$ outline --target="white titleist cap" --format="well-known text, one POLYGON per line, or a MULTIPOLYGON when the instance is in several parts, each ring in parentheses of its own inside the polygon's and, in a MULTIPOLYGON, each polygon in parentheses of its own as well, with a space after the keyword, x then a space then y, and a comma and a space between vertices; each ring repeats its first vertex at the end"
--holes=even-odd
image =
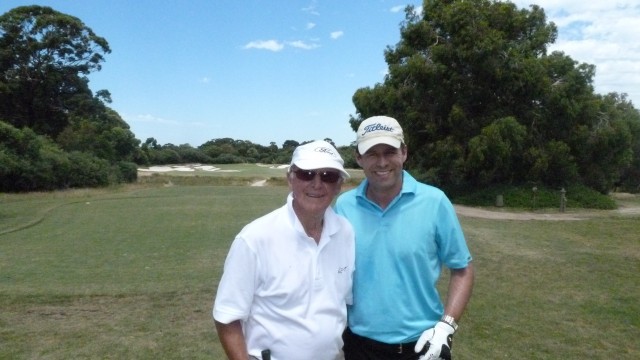
POLYGON ((349 178, 350 176, 343 166, 344 162, 337 150, 328 142, 321 140, 317 140, 310 143, 298 146, 294 151, 290 165, 296 165, 299 169, 310 170, 324 168, 330 168, 338 170, 343 178, 349 178))
POLYGON ((403 136, 403 131, 396 119, 386 116, 374 116, 366 119, 361 123, 358 129, 356 143, 360 154, 364 154, 371 147, 378 144, 386 144, 394 147, 399 148, 404 141, 403 136))

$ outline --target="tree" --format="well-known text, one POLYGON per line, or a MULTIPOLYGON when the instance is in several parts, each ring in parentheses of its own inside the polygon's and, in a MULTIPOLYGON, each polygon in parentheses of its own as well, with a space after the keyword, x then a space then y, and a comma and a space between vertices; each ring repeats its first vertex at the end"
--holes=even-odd
POLYGON ((488 185, 494 183, 510 183, 519 176, 518 166, 522 161, 522 157, 526 135, 526 128, 520 124, 512 117, 507 117, 496 121, 482 129, 480 134, 472 138, 469 142, 466 164, 471 181, 474 181, 480 185, 488 185))
POLYGON ((296 147, 300 145, 300 143, 294 140, 286 140, 283 142, 282 149, 284 150, 286 150, 284 149, 293 151, 296 147))
MULTIPOLYGON (((35 6, 23 6, 14 9, 0 16, 0 107, 0 117, 19 128, 28 127, 37 133, 56 137, 69 123, 68 113, 75 111, 79 102, 93 99, 86 77, 90 72, 100 70, 104 54, 111 52, 106 39, 98 36, 77 18, 56 11, 49 7, 35 6)), ((105 91, 100 91, 98 99, 109 99, 110 95, 105 91)))
POLYGON ((581 132, 576 131, 573 136, 576 152, 577 162, 580 167, 580 174, 585 184, 604 193, 613 188, 615 183, 621 182, 622 178, 632 167, 635 152, 638 146, 640 125, 640 115, 637 111, 629 111, 629 104, 624 102, 624 97, 620 97, 615 94, 609 94, 594 101, 594 107, 589 124, 580 126, 581 132))
MULTIPOLYGON (((470 1, 426 1, 422 18, 409 6, 406 11, 406 20, 401 27, 401 40, 394 48, 388 47, 384 55, 390 70, 383 83, 372 89, 359 89, 354 96, 354 103, 359 116, 350 120, 354 129, 362 118, 378 114, 386 114, 398 118, 405 130, 405 137, 412 154, 408 165, 426 169, 444 169, 460 163, 469 151, 467 144, 485 128, 498 119, 511 116, 520 121, 532 112, 531 105, 543 91, 543 73, 537 59, 546 53, 546 45, 555 40, 557 31, 553 24, 546 24, 544 12, 535 5, 530 11, 518 10, 514 4, 480 0, 470 1), (445 144, 455 144, 454 152, 444 153, 435 147, 445 144)), ((438 182, 459 182, 464 174, 454 171, 447 173, 439 170, 438 182)))
POLYGON ((77 18, 58 12, 49 7, 26 6, 16 8, 0 16, 0 120, 7 121, 3 127, 6 137, 0 137, 0 157, 7 161, 0 174, 0 182, 6 191, 45 190, 69 187, 98 186, 125 181, 134 181, 137 175, 133 161, 147 161, 134 135, 119 114, 105 105, 111 102, 111 94, 106 90, 100 90, 94 96, 88 85, 88 73, 100 70, 104 55, 110 52, 107 40, 96 35, 77 18), (27 145, 31 152, 25 153, 19 149, 27 145))
POLYGON ((142 150, 138 148, 140 142, 129 129, 129 126, 120 118, 119 114, 111 109, 101 106, 96 114, 88 114, 83 117, 75 115, 69 116, 69 125, 57 136, 56 141, 67 152, 76 151, 91 153, 98 157, 105 159, 112 163, 120 161, 134 161, 142 150))
POLYGON ((423 14, 416 13, 413 7, 407 7, 405 20, 400 26, 400 42, 384 51, 389 73, 382 82, 372 87, 358 89, 352 97, 357 113, 349 119, 354 131, 363 119, 375 115, 395 116, 403 127, 410 154, 407 165, 427 181, 440 185, 483 185, 501 183, 541 181, 552 185, 573 181, 581 181, 604 192, 630 164, 633 140, 628 129, 635 128, 617 120, 623 111, 612 111, 625 106, 615 99, 608 105, 593 93, 594 66, 577 62, 559 51, 547 55, 547 46, 557 38, 557 27, 551 22, 547 23, 544 10, 534 4, 528 9, 519 9, 512 3, 487 0, 449 0, 445 1, 425 1, 423 14), (551 173, 563 174, 564 178, 559 178, 551 173))
POLYGON ((634 108, 632 103, 626 99, 625 94, 610 93, 604 98, 605 102, 610 103, 609 110, 615 113, 612 117, 618 118, 628 130, 631 140, 631 160, 627 167, 622 169, 619 180, 615 184, 622 186, 624 190, 635 192, 640 192, 640 111, 634 108))

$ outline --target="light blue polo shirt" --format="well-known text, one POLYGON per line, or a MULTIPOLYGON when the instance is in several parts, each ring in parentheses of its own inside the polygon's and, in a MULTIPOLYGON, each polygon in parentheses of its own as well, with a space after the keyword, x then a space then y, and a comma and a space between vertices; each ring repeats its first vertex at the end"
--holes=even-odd
POLYGON ((358 187, 342 194, 336 202, 336 212, 346 217, 353 225, 356 235, 356 262, 353 287, 354 304, 348 308, 348 323, 353 333, 386 343, 402 343, 416 341, 424 330, 433 327, 443 314, 444 307, 436 286, 443 264, 452 269, 465 268, 472 259, 454 208, 450 201, 442 191, 434 187, 416 181, 408 172, 404 171, 402 191, 385 210, 366 198, 367 180, 363 181, 358 187))

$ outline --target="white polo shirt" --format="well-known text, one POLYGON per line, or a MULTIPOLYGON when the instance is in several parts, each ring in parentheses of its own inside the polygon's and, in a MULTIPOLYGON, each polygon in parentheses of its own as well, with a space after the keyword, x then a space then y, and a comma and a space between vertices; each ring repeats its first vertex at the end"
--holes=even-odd
POLYGON ((329 208, 325 212, 323 232, 319 244, 306 235, 292 208, 292 195, 289 194, 286 205, 246 225, 235 239, 228 254, 214 303, 213 317, 224 324, 241 319, 249 354, 259 357, 262 350, 270 348, 273 360, 341 359, 342 344, 341 335, 346 325, 346 305, 352 302, 352 282, 355 260, 354 232, 349 222, 329 208))

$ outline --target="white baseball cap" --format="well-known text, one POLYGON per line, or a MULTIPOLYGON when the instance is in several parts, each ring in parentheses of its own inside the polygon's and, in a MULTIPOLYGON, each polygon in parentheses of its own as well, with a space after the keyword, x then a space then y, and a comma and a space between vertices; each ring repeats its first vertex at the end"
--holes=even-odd
POLYGON ((363 154, 371 147, 378 144, 386 144, 398 148, 404 143, 402 127, 399 124, 396 119, 386 116, 374 116, 366 119, 360 124, 357 133, 356 145, 357 145, 359 154, 363 154))
POLYGON ((301 169, 310 170, 324 168, 330 168, 338 170, 343 178, 349 178, 350 176, 343 166, 344 162, 337 150, 328 142, 321 140, 317 140, 306 144, 298 146, 294 151, 290 167, 294 165, 301 169))

